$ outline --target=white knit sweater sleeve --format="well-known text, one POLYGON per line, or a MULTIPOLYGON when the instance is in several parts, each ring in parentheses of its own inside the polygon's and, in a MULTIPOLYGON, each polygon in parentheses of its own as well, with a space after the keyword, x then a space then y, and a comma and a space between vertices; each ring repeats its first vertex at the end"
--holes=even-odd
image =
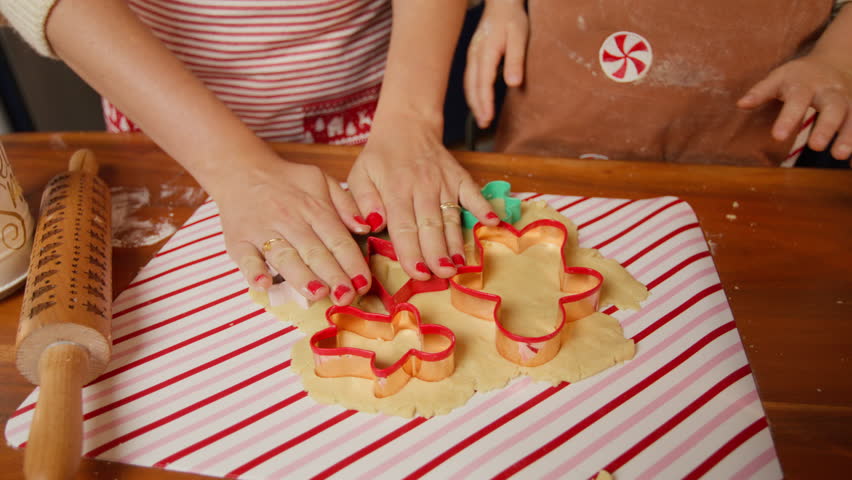
POLYGON ((0 12, 14 29, 20 34, 23 39, 39 53, 46 56, 55 56, 46 38, 45 25, 53 5, 59 0, 0 0, 0 12))

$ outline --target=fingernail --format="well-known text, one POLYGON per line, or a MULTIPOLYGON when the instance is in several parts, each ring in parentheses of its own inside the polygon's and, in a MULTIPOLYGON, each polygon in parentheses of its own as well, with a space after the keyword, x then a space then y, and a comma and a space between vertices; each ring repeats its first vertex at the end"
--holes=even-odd
POLYGON ((844 160, 849 157, 852 152, 852 146, 846 145, 847 144, 842 144, 837 147, 837 154, 838 152, 837 158, 840 160, 844 160))
POLYGON ((259 274, 254 278, 254 282, 258 287, 263 288, 269 288, 272 282, 269 276, 265 274, 259 274))
POLYGON ((366 223, 370 226, 372 231, 374 232, 378 231, 379 227, 383 224, 383 216, 376 212, 372 212, 367 216, 366 223))
POLYGON ((492 212, 489 212, 486 216, 486 218, 491 219, 499 219, 499 217, 496 213, 492 212))
POLYGON ((369 233, 371 229, 369 225, 364 219, 363 217, 359 216, 354 216, 353 218, 359 225, 355 227, 354 232, 360 234, 365 234, 369 233))
POLYGON ((342 296, 343 296, 351 290, 349 286, 343 285, 338 285, 333 292, 335 299, 339 301, 342 296))
POLYGON ((424 262, 418 262, 415 266, 415 267, 418 272, 431 274, 431 272, 424 262))
POLYGON ((779 125, 773 129, 772 133, 775 138, 779 140, 785 140, 788 135, 789 127, 786 125, 779 125))
POLYGON ((308 283, 306 287, 311 294, 314 295, 324 286, 323 283, 317 280, 313 280, 308 283))
POLYGON ((367 285, 367 280, 364 276, 364 275, 359 274, 352 278, 351 281, 356 290, 359 290, 367 285))
POLYGON ((464 257, 460 254, 456 254, 452 256, 453 263, 457 266, 462 266, 466 265, 466 262, 464 257))
POLYGON ((439 265, 442 267, 454 267, 454 265, 450 259, 451 258, 445 257, 443 257, 439 259, 439 265))

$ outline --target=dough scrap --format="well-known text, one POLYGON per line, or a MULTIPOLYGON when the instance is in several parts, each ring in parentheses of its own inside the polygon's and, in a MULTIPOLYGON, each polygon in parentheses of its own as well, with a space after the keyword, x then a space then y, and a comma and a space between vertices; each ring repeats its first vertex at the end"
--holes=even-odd
MULTIPOLYGON (((477 392, 484 392, 504 387, 513 379, 521 375, 529 375, 533 380, 557 384, 564 381, 575 382, 633 358, 636 349, 633 341, 625 338, 619 320, 599 312, 567 325, 563 332, 563 345, 556 357, 546 364, 536 367, 521 367, 503 358, 495 349, 495 327, 492 322, 478 319, 455 310, 450 303, 450 290, 416 295, 409 301, 420 310, 422 322, 442 324, 452 329, 456 335, 455 370, 452 376, 438 382, 428 382, 413 378, 400 392, 385 398, 373 397, 372 380, 357 378, 322 378, 314 375, 314 362, 307 338, 327 326, 325 311, 332 303, 328 300, 319 301, 306 310, 294 304, 271 307, 264 291, 251 290, 251 298, 283 321, 293 324, 307 336, 295 343, 292 352, 292 368, 301 375, 304 388, 315 401, 371 413, 379 412, 389 415, 408 417, 416 415, 427 417, 445 414, 463 405, 477 392)), ((604 275, 605 281, 601 292, 600 311, 610 304, 622 309, 638 310, 641 301, 647 298, 648 292, 644 285, 637 281, 616 261, 602 257, 597 250, 578 247, 576 225, 544 202, 522 202, 522 218, 514 224, 519 230, 534 220, 545 218, 555 219, 565 224, 569 233, 569 240, 566 244, 566 261, 569 266, 582 266, 596 269, 604 275)), ((373 256, 370 267, 392 293, 409 278, 397 263, 381 256, 373 256)), ((534 247, 522 253, 532 256, 528 268, 512 277, 508 285, 487 283, 489 290, 499 294, 501 289, 512 289, 512 282, 529 282, 539 280, 543 253, 534 247)), ((355 305, 367 311, 386 311, 376 297, 363 297, 355 305)), ((466 252, 468 260, 474 258, 471 235, 466 233, 466 252)), ((522 304, 523 308, 557 308, 553 305, 531 306, 522 304)), ((547 319, 548 313, 531 315, 547 319)))

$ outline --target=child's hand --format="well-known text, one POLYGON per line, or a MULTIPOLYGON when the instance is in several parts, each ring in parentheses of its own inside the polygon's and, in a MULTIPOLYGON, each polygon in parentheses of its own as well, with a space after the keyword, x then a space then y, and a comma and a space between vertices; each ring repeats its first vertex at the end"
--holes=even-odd
POLYGON ((467 56, 467 64, 464 76, 464 87, 467 101, 480 128, 487 128, 494 116, 494 84, 500 59, 504 57, 503 73, 506 84, 511 87, 518 87, 523 83, 525 54, 528 36, 528 20, 523 0, 487 0, 482 17, 471 41, 467 56))
POLYGON ((379 123, 375 123, 367 144, 351 170, 348 180, 350 189, 361 211, 365 213, 375 231, 387 227, 401 266, 409 276, 418 280, 428 280, 432 274, 442 278, 447 278, 457 273, 456 267, 465 264, 460 209, 451 205, 466 207, 483 223, 495 226, 499 221, 490 204, 481 194, 480 187, 469 174, 442 145, 440 129, 425 125, 413 115, 384 117, 388 129, 384 129, 379 123))
POLYGON ((773 99, 780 99, 784 104, 772 130, 772 136, 778 140, 786 140, 792 133, 797 132, 809 107, 816 109, 819 114, 815 125, 810 135, 808 144, 813 150, 820 151, 825 149, 833 137, 837 134, 831 153, 837 160, 847 160, 852 152, 852 71, 841 69, 828 57, 812 54, 789 62, 775 69, 736 103, 739 108, 753 109, 773 99))
POLYGON ((214 197, 218 204, 228 253, 239 266, 249 285, 261 288, 269 288, 272 278, 266 262, 271 265, 297 290, 310 300, 317 300, 329 296, 338 305, 348 305, 356 296, 369 290, 370 271, 358 246, 347 229, 365 234, 369 228, 355 220, 360 214, 351 196, 341 188, 337 181, 325 175, 318 167, 286 162, 273 154, 261 165, 248 171, 232 172, 216 191, 214 197))

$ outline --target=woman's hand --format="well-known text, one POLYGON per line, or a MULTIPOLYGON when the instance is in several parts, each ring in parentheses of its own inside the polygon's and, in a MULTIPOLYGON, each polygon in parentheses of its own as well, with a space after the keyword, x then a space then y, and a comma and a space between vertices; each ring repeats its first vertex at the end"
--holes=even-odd
POLYGON ((500 221, 482 195, 479 186, 441 143, 440 123, 431 125, 414 115, 392 114, 376 120, 367 144, 351 170, 348 180, 350 189, 361 212, 366 213, 375 232, 386 225, 402 268, 414 279, 428 280, 432 273, 444 279, 456 273, 456 267, 465 264, 460 212, 459 204, 472 212, 481 222, 492 225, 500 221))
POLYGON ((444 95, 452 57, 467 3, 456 0, 393 0, 393 23, 387 65, 369 139, 348 177, 349 187, 359 208, 375 232, 387 226, 402 268, 413 279, 425 280, 434 275, 446 278, 456 273, 456 266, 465 263, 460 216, 462 205, 484 223, 493 225, 500 221, 480 192, 480 188, 442 145, 444 95))
POLYGON ((523 0, 486 0, 484 11, 470 44, 467 55, 467 64, 464 76, 464 89, 468 104, 480 128, 486 128, 494 118, 494 85, 499 64, 504 59, 503 75, 506 84, 511 87, 517 87, 522 84, 524 75, 524 66, 529 26, 523 0))
POLYGON ((104 0, 89 0, 82 2, 58 2, 51 13, 46 28, 48 39, 58 55, 83 78, 131 118, 162 148, 185 167, 218 203, 228 251, 252 286, 266 288, 272 283, 266 260, 308 299, 317 300, 329 294, 336 304, 349 304, 356 294, 368 291, 371 276, 363 255, 346 227, 356 232, 366 232, 366 225, 358 222, 359 213, 352 198, 316 167, 285 162, 250 130, 163 45, 123 2, 104 0))
POLYGON ((337 305, 348 305, 356 295, 369 291, 371 278, 370 271, 361 251, 347 228, 358 233, 366 233, 370 230, 360 219, 360 214, 351 196, 340 187, 337 181, 325 175, 318 167, 287 162, 270 152, 269 158, 248 170, 227 175, 211 192, 219 207, 228 253, 238 265, 250 286, 269 288, 273 276, 267 267, 267 262, 309 300, 318 300, 329 295, 337 305))

